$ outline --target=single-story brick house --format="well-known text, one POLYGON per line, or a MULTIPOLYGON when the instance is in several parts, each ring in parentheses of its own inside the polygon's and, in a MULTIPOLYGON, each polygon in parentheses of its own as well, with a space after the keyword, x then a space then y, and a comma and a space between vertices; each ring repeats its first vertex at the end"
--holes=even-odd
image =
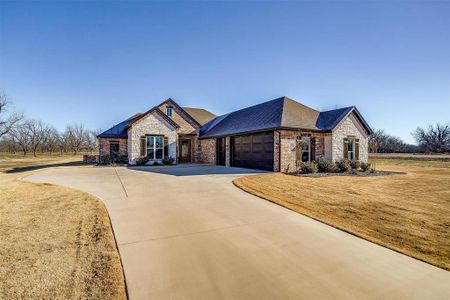
POLYGON ((129 164, 136 164, 136 160, 141 157, 149 157, 149 163, 162 161, 164 157, 173 157, 176 163, 205 163, 286 172, 295 171, 300 162, 317 160, 321 157, 333 161, 345 158, 367 162, 368 158, 368 138, 372 131, 355 106, 320 112, 286 97, 281 97, 276 99, 229 113, 218 117, 203 109, 181 107, 171 98, 143 113, 139 113, 105 131, 98 136, 100 144, 100 155, 108 155, 115 152, 128 156, 129 164))

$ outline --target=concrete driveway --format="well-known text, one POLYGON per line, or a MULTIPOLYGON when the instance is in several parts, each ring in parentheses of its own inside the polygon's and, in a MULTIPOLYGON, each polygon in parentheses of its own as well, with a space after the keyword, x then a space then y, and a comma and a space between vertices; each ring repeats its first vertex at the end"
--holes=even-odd
POLYGON ((103 200, 109 211, 123 263, 130 299, 379 299, 450 299, 450 272, 443 270, 376 245, 246 193, 235 187, 230 181, 250 170, 212 166, 175 166, 171 167, 118 168, 106 167, 49 169, 26 178, 31 181, 52 183, 75 188, 94 194, 103 200))

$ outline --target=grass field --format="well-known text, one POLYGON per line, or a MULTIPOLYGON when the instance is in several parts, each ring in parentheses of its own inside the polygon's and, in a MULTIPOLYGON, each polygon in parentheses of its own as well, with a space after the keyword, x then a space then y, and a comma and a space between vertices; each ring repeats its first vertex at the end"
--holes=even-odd
POLYGON ((248 192, 266 199, 295 211, 389 248, 445 269, 450 270, 450 161, 443 161, 392 159, 375 159, 374 162, 378 170, 406 172, 406 175, 367 177, 338 176, 330 177, 300 177, 275 173, 242 177, 235 180, 234 184, 248 192))
POLYGON ((97 198, 85 193, 62 187, 46 184, 39 184, 22 181, 21 178, 40 168, 79 164, 81 157, 52 155, 35 158, 6 155, 0 155, 0 299, 126 299, 125 283, 119 255, 117 250, 108 215, 104 206, 97 198))

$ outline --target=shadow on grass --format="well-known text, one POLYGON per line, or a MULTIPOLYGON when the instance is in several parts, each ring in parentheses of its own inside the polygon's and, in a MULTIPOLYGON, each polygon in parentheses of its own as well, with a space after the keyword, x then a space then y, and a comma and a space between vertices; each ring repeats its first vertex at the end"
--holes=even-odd
POLYGON ((19 167, 14 167, 10 169, 4 171, 4 173, 18 173, 36 170, 53 167, 72 166, 77 166, 90 165, 87 163, 82 162, 84 161, 74 161, 72 162, 57 163, 49 164, 35 165, 31 165, 19 167))
POLYGON ((229 167, 213 165, 191 164, 180 164, 182 165, 162 166, 130 166, 127 168, 134 170, 145 172, 157 173, 161 174, 177 176, 185 176, 208 175, 244 175, 252 174, 267 173, 267 171, 256 170, 252 169, 248 169, 233 167, 229 167))

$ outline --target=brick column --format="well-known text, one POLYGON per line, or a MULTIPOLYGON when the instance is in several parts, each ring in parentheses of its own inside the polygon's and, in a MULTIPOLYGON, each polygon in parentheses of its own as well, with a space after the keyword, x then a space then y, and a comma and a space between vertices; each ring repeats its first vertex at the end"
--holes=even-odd
POLYGON ((280 172, 279 166, 280 167, 279 163, 280 147, 280 132, 278 131, 274 131, 274 166, 273 168, 274 172, 280 172))
POLYGON ((230 137, 226 137, 225 140, 226 147, 225 152, 226 150, 226 155, 225 166, 229 167, 230 165, 230 150, 231 152, 230 145, 231 147, 230 142, 230 137))

